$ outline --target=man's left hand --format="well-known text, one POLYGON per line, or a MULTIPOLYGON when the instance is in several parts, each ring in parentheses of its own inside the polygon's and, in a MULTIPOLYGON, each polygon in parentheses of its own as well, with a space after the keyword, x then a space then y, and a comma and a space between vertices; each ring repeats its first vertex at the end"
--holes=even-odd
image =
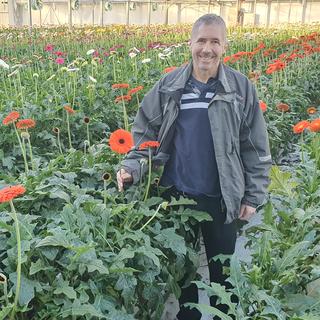
POLYGON ((240 211, 239 219, 249 221, 251 217, 255 214, 256 210, 256 208, 250 206, 245 204, 241 204, 240 211))

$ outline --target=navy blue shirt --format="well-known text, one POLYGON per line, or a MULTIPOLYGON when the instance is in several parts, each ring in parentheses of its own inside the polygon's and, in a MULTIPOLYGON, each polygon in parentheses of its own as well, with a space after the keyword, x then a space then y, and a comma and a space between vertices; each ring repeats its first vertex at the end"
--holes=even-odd
POLYGON ((165 166, 161 182, 162 186, 174 186, 179 190, 194 195, 220 196, 221 192, 212 136, 208 113, 208 105, 214 96, 216 91, 218 80, 211 77, 207 83, 202 83, 191 76, 184 89, 181 99, 181 103, 179 112, 175 127, 175 133, 170 153, 170 158, 165 166))

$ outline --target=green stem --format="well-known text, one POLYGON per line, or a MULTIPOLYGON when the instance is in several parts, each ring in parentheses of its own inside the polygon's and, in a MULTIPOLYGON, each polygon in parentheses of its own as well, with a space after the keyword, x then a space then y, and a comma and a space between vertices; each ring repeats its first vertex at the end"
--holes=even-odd
POLYGON ((90 146, 90 138, 89 129, 89 125, 88 122, 86 125, 87 129, 86 127, 87 134, 87 138, 89 148, 90 146))
POLYGON ((31 162, 32 170, 35 170, 35 165, 33 159, 32 147, 31 144, 30 137, 27 138, 29 147, 30 158, 31 162))
POLYGON ((159 211, 162 205, 162 202, 157 208, 155 212, 152 216, 139 230, 140 231, 142 231, 155 217, 159 211))
POLYGON ((69 148, 72 149, 71 134, 70 127, 69 114, 67 111, 67 128, 68 136, 69 144, 69 148))
POLYGON ((124 126, 125 130, 128 131, 129 129, 128 117, 127 114, 124 100, 122 99, 123 110, 124 126))
POLYGON ((22 262, 21 253, 21 241, 20 234, 19 223, 16 211, 13 204, 12 200, 10 200, 10 204, 13 215, 13 217, 15 224, 16 235, 17 243, 17 272, 16 270, 17 276, 16 288, 14 304, 11 315, 11 320, 15 319, 14 318, 19 299, 20 292, 21 278, 21 266, 22 262))
POLYGON ((57 135, 57 140, 60 153, 63 154, 61 145, 60 136, 60 132, 58 132, 57 135))
POLYGON ((104 203, 106 206, 107 200, 107 183, 104 179, 104 203))
POLYGON ((15 131, 16 134, 18 139, 19 144, 22 154, 24 161, 25 167, 25 171, 27 175, 29 171, 27 162, 25 148, 24 149, 21 141, 20 136, 16 127, 15 123, 14 122, 13 124, 15 131))
POLYGON ((148 176, 148 180, 145 194, 144 199, 144 201, 146 201, 148 197, 149 191, 151 180, 151 149, 149 146, 148 150, 149 156, 148 166, 149 164, 148 176))

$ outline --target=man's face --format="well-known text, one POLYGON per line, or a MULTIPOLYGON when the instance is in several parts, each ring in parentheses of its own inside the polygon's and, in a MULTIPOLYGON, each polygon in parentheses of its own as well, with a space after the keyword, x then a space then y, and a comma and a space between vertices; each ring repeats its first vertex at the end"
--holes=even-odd
POLYGON ((198 69, 201 72, 215 72, 220 62, 221 57, 225 52, 226 47, 225 32, 223 27, 217 24, 212 24, 208 25, 202 24, 198 29, 192 36, 190 45, 192 56, 194 68, 198 69))

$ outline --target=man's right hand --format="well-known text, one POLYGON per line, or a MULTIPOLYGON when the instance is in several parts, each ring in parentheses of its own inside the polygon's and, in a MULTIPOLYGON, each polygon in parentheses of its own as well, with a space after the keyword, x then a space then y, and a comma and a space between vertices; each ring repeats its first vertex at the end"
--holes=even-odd
POLYGON ((118 188, 119 192, 122 192, 124 189, 124 184, 128 183, 132 183, 133 182, 133 178, 132 175, 127 172, 123 169, 120 169, 117 173, 117 178, 118 188))

